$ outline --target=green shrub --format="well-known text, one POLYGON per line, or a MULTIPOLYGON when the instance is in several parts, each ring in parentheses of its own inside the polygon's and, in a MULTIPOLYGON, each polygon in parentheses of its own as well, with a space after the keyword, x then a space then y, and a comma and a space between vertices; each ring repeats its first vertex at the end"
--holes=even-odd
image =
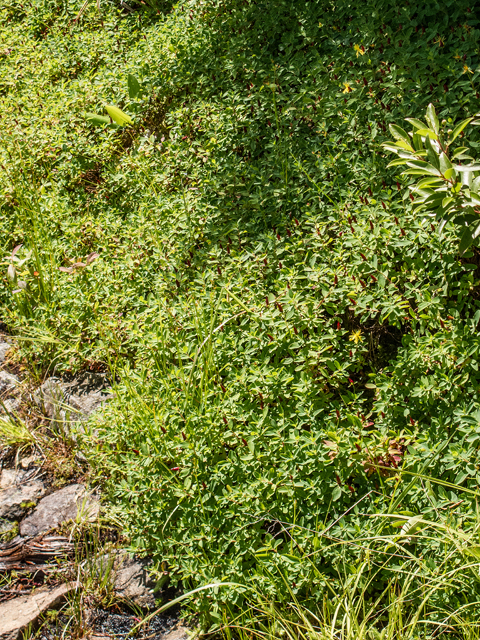
POLYGON ((411 187, 412 192, 419 196, 414 205, 416 211, 431 210, 439 223, 440 232, 449 221, 460 227, 460 251, 465 252, 480 234, 480 197, 477 193, 480 189, 480 165, 473 163, 463 164, 462 161, 473 159, 467 146, 459 146, 451 151, 450 147, 469 124, 480 124, 471 117, 459 123, 452 129, 446 127, 453 124, 443 120, 441 128, 434 106, 430 103, 426 115, 427 125, 416 118, 406 118, 415 127, 409 135, 399 125, 390 125, 390 130, 395 139, 394 143, 385 143, 383 147, 400 155, 399 159, 392 162, 389 166, 407 165, 408 169, 401 175, 410 176, 427 176, 411 187))
MULTIPOLYGON (((5 260, 21 242, 26 253, 36 248, 41 265, 49 265, 48 295, 23 306, 25 290, 14 294, 5 278, 0 293, 7 323, 24 339, 22 353, 47 371, 53 362, 59 372, 110 367, 116 380, 117 400, 106 411, 94 458, 135 548, 154 554, 159 577, 190 587, 230 579, 290 603, 292 594, 306 602, 320 603, 343 561, 354 567, 363 561, 359 539, 375 530, 370 514, 408 512, 436 522, 437 511, 464 520, 473 512, 474 496, 448 485, 456 482, 472 492, 478 483, 478 255, 474 248, 459 258, 455 226, 447 224, 440 239, 429 221, 414 214, 404 178, 392 180, 382 146, 389 125, 434 103, 440 119, 460 120, 477 110, 478 19, 466 1, 420 6, 372 0, 355 7, 348 3, 302 2, 246 2, 180 2, 167 17, 148 10, 124 16, 108 6, 100 16, 93 3, 78 21, 73 6, 55 14, 47 1, 38 2, 2 25, 2 45, 11 50, 1 71, 4 118, 1 152, 9 173, 0 177, 4 192, 0 220, 5 260), (92 127, 83 114, 101 113, 104 105, 116 105, 135 121, 131 128, 92 127), (128 93, 128 74, 136 77, 144 91, 133 99, 128 93), (352 542, 343 557, 326 537, 352 542), (86 267, 73 268, 94 252, 100 257, 86 267), (38 185, 20 200, 19 188, 38 185), (53 15, 45 32, 38 20, 53 15)), ((206 626, 223 621, 224 605, 240 606, 246 594, 230 589, 192 602, 206 626)), ((471 576, 440 594, 454 607, 476 598, 477 583, 471 576)), ((376 598, 396 569, 388 566, 368 588, 366 598, 376 598)), ((434 562, 442 542, 433 537, 419 543, 418 553, 434 562)), ((473 148, 480 143, 476 131, 470 139, 473 148)))

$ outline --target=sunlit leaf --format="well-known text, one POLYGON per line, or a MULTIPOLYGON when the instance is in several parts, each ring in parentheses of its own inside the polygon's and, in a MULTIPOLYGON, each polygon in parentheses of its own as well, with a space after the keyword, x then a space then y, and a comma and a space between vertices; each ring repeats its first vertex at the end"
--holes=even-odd
POLYGON ((110 105, 106 105, 106 109, 109 115, 115 123, 119 125, 119 126, 123 126, 127 124, 134 124, 131 118, 117 107, 110 105))

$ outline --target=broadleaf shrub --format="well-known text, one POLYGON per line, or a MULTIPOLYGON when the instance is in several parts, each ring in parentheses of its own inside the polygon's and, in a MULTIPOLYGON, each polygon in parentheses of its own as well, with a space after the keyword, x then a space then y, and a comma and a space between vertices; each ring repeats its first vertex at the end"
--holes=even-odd
POLYGON ((392 162, 389 166, 407 165, 408 169, 403 172, 403 176, 425 176, 416 184, 410 186, 411 191, 418 196, 414 204, 414 211, 430 211, 439 223, 438 227, 440 232, 449 221, 459 227, 460 243, 459 250, 463 252, 468 249, 480 234, 480 186, 480 164, 474 162, 467 146, 461 146, 451 149, 453 143, 469 124, 480 124, 472 117, 463 120, 452 129, 446 126, 454 126, 445 119, 440 126, 433 104, 429 104, 426 114, 427 125, 414 118, 406 118, 413 126, 413 131, 408 134, 398 125, 390 125, 390 130, 396 141, 382 144, 384 148, 399 155, 399 159, 392 162), (465 160, 473 162, 462 164, 465 160))
MULTIPOLYGON (((116 395, 86 447, 134 549, 153 555, 159 580, 190 587, 228 579, 280 599, 321 602, 334 591, 345 566, 352 576, 363 561, 378 562, 383 569, 364 588, 365 601, 375 602, 394 578, 407 582, 400 565, 382 566, 397 531, 385 520, 389 541, 364 548, 361 537, 379 531, 372 516, 390 514, 436 521, 446 513, 457 524, 472 520, 478 480, 478 360, 479 262, 475 246, 459 256, 456 227, 447 223, 440 238, 435 221, 416 214, 408 192, 409 176, 393 178, 382 143, 388 141, 388 126, 433 104, 440 120, 462 121, 477 111, 478 16, 466 0, 434 5, 372 0, 356 5, 345 2, 276 2, 228 0, 182 1, 165 16, 145 6, 127 15, 106 4, 99 15, 93 2, 78 21, 73 7, 37 0, 20 13, 3 8, 1 34, 6 57, 0 71, 2 114, 0 235, 6 263, 19 243, 44 269, 47 295, 38 296, 34 272, 26 275, 27 290, 16 291, 5 278, 0 284, 5 323, 22 337, 20 355, 44 371, 112 370, 116 395), (130 127, 90 126, 83 113, 100 113, 107 103, 135 116, 130 127), (99 258, 85 267, 75 267, 94 252, 99 258), (128 76, 134 76, 142 90, 137 94, 128 76)), ((212 593, 199 592, 191 604, 208 629, 241 605, 247 592, 231 588, 212 593)), ((397 542, 401 556, 414 549, 425 560, 412 593, 412 606, 422 598, 421 586, 444 548, 438 535, 416 541, 412 534, 397 542)), ((432 604, 455 609, 477 601, 478 578, 470 573, 462 581, 434 592, 432 604)), ((476 129, 468 137, 473 150, 480 144, 476 129)), ((445 555, 442 566, 459 562, 459 556, 445 555)))

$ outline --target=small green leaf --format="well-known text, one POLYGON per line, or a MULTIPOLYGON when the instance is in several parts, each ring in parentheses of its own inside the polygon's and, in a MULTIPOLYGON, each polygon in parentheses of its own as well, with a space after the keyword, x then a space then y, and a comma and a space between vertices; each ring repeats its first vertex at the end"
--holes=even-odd
POLYGON ((460 134, 465 128, 465 127, 475 118, 471 117, 464 120, 457 125, 454 129, 451 135, 450 142, 453 142, 460 134))
POLYGON ((128 74, 127 80, 129 96, 132 100, 136 98, 140 92, 141 88, 139 83, 136 77, 131 74, 128 74))
POLYGON ((425 139, 425 147, 427 152, 427 156, 428 160, 436 169, 440 169, 440 162, 438 154, 435 148, 432 146, 430 137, 428 135, 425 139))
POLYGON ((452 154, 452 159, 456 159, 457 157, 462 156, 467 150, 468 152, 468 147, 459 147, 455 149, 453 155, 452 154))
POLYGON ((411 160, 407 162, 407 166, 417 169, 421 170, 425 173, 437 176, 440 176, 440 171, 432 165, 422 160, 411 160))
POLYGON ((423 136, 427 136, 434 140, 438 140, 438 136, 437 135, 433 130, 427 128, 425 129, 419 129, 417 132, 418 135, 423 136))
POLYGON ((439 122, 436 113, 435 109, 432 103, 430 103, 427 108, 426 114, 426 118, 429 125, 431 129, 433 129, 437 135, 439 132, 439 122))
POLYGON ((409 148, 412 148, 410 138, 406 132, 399 126, 394 124, 390 124, 389 129, 392 135, 396 140, 405 142, 409 148))
POLYGON ((117 107, 110 105, 106 105, 106 109, 108 113, 114 122, 120 126, 127 124, 134 124, 131 118, 117 107))
POLYGON ((455 171, 453 167, 451 167, 444 172, 444 176, 446 180, 450 180, 455 177, 456 172, 455 171))
POLYGON ((415 118, 406 118, 405 120, 411 124, 411 125, 417 129, 426 129, 429 127, 419 120, 415 118))
POLYGON ((440 165, 440 171, 445 175, 445 171, 452 168, 452 165, 446 154, 442 152, 440 155, 439 159, 440 165))
POLYGON ((109 117, 91 113, 86 113, 85 115, 86 121, 95 126, 107 125, 111 123, 111 121, 109 117))
POLYGON ((387 166, 387 168, 394 166, 397 166, 406 164, 407 160, 402 158, 398 159, 396 159, 390 162, 387 166))
POLYGON ((463 233, 460 241, 459 250, 460 253, 464 253, 472 244, 474 239, 472 235, 472 233, 469 227, 465 227, 465 229, 463 233))
POLYGON ((332 494, 332 501, 335 501, 339 499, 342 493, 341 487, 340 486, 336 486, 333 491, 332 494))

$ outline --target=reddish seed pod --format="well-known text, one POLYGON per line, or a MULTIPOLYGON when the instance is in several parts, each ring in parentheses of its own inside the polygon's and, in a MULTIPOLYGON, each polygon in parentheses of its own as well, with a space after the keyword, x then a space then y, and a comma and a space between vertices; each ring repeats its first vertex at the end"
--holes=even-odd
POLYGON ((247 441, 243 438, 242 437, 242 441, 245 446, 249 446, 247 444, 247 441))
POLYGON ((279 269, 282 269, 283 267, 281 262, 279 262, 279 269))
POLYGON ((269 305, 268 295, 265 299, 266 305, 266 306, 270 306, 269 305))
POLYGON ((367 198, 365 196, 365 204, 368 205, 369 205, 369 202, 367 198))
POLYGON ((160 427, 162 432, 165 434, 167 433, 166 429, 162 426, 160 427))
POLYGON ((206 488, 206 484, 203 480, 202 482, 202 484, 204 491, 206 488))
POLYGON ((340 420, 340 413, 338 409, 336 409, 336 411, 337 419, 340 420))
POLYGON ((349 377, 349 382, 350 384, 354 384, 354 381, 350 378, 349 377))
POLYGON ((440 319, 440 323, 443 330, 444 328, 444 323, 442 319, 440 319))
POLYGON ((366 283, 361 279, 359 279, 359 280, 363 287, 364 288, 366 287, 366 283))
POLYGON ((334 280, 334 284, 337 285, 338 283, 338 279, 336 274, 335 273, 334 280))
POLYGON ((267 333, 267 335, 272 342, 274 339, 272 335, 267 333))
POLYGON ((396 182, 397 188, 399 191, 401 187, 399 182, 398 181, 396 182))
POLYGON ((394 217, 395 223, 398 227, 399 223, 398 219, 395 215, 394 217))
POLYGON ((294 332, 297 336, 298 335, 298 331, 296 327, 294 325, 293 330, 294 328, 294 332))
POLYGON ((352 352, 350 349, 349 353, 349 357, 352 358, 352 352))
POLYGON ((224 393, 226 392, 226 390, 225 386, 221 383, 220 384, 221 388, 224 393))
POLYGON ((132 450, 135 454, 140 455, 140 452, 137 450, 136 449, 132 449, 132 450))
POLYGON ((265 266, 267 266, 268 262, 267 264, 267 260, 268 259, 264 258, 264 262, 263 260, 265 266))
POLYGON ((217 266, 217 271, 220 276, 222 275, 222 274, 221 270, 219 266, 217 266))
POLYGON ((431 224, 431 230, 434 231, 435 231, 435 228, 433 224, 431 224))
POLYGON ((340 330, 341 326, 340 322, 338 320, 337 322, 337 330, 340 330))
POLYGON ((370 220, 369 222, 371 231, 374 231, 374 227, 372 221, 370 220))
POLYGON ((370 276, 373 282, 377 282, 377 280, 375 276, 373 275, 370 276))
POLYGON ((279 303, 277 304, 279 311, 283 313, 283 306, 279 303))
POLYGON ((290 230, 287 228, 286 231, 289 237, 291 237, 292 234, 290 230))
POLYGON ((364 261, 368 260, 367 259, 366 256, 362 253, 360 253, 361 256, 364 261))
POLYGON ((281 238, 279 234, 277 232, 276 236, 279 242, 281 239, 281 238))
POLYGON ((223 421, 226 426, 228 424, 228 422, 225 416, 221 417, 223 418, 223 421))
POLYGON ((414 197, 413 194, 410 193, 409 196, 412 202, 414 201, 414 197))
POLYGON ((175 467, 171 468, 171 471, 179 471, 180 469, 180 467, 175 467))
POLYGON ((410 415, 410 422, 413 427, 415 423, 412 417, 410 415))
POLYGON ((182 437, 185 442, 186 440, 187 439, 185 434, 182 430, 182 437))
POLYGON ((381 203, 383 208, 385 209, 383 210, 386 210, 386 206, 384 202, 383 201, 381 203))
POLYGON ((372 198, 373 194, 372 191, 370 187, 368 187, 369 194, 372 198))
POLYGON ((299 222, 298 219, 294 218, 295 223, 298 227, 299 226, 299 222))
POLYGON ((401 235, 404 236, 406 235, 404 230, 405 229, 401 228, 401 235))
POLYGON ((339 476, 338 475, 337 473, 336 475, 336 480, 338 485, 341 486, 342 482, 341 484, 341 480, 339 476))

